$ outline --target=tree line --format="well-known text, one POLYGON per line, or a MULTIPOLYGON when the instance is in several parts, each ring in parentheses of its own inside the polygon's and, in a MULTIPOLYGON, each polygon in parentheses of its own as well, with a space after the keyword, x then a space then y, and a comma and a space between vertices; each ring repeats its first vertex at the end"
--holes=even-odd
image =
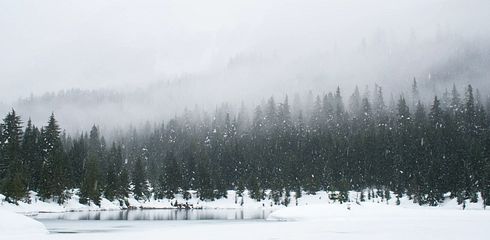
POLYGON ((0 191, 9 202, 29 201, 29 190, 37 192, 41 199, 52 199, 61 204, 70 196, 70 189, 76 189, 82 204, 100 204, 101 197, 121 201, 132 195, 139 200, 169 198, 181 193, 186 199, 192 197, 188 190, 196 190, 198 198, 211 200, 227 197, 227 190, 236 190, 240 197, 246 188, 251 198, 258 200, 269 197, 277 204, 289 204, 290 193, 294 191, 297 198, 304 192, 312 194, 319 190, 338 191, 344 200, 349 189, 365 193, 367 189, 377 189, 379 195, 390 198, 390 191, 398 198, 405 194, 418 204, 439 205, 448 193, 460 203, 466 200, 477 202, 480 195, 485 205, 490 205, 490 115, 490 101, 483 102, 479 93, 468 84, 462 95, 455 86, 440 97, 435 96, 427 104, 420 100, 415 79, 409 98, 402 95, 385 103, 382 87, 376 86, 372 94, 368 91, 362 94, 357 87, 348 99, 344 100, 340 90, 316 96, 308 94, 305 102, 296 96, 292 108, 287 96, 279 103, 272 97, 255 107, 250 113, 243 105, 235 115, 225 103, 212 114, 188 110, 165 123, 142 130, 131 128, 118 135, 109 145, 95 125, 87 132, 74 137, 62 132, 53 113, 49 119, 47 125, 40 128, 33 125, 29 119, 24 127, 20 116, 13 110, 7 114, 0 126, 0 191))

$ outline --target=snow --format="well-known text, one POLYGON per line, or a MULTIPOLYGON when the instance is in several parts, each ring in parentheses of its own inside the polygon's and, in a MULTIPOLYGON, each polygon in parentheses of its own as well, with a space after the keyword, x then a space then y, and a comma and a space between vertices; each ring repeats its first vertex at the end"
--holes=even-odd
MULTIPOLYGON (((282 205, 274 205, 272 200, 268 199, 257 201, 249 197, 248 191, 243 192, 243 197, 238 197, 235 191, 228 191, 228 197, 214 200, 200 200, 196 195, 196 191, 190 191, 192 198, 186 201, 181 194, 177 194, 175 199, 160 199, 156 200, 151 197, 146 200, 136 200, 133 195, 127 199, 129 206, 138 208, 149 209, 157 209, 176 208, 172 206, 175 202, 184 204, 187 203, 191 205, 195 208, 216 209, 260 208, 268 208, 279 209, 285 207, 282 205)), ((31 203, 18 202, 18 205, 9 203, 3 200, 6 198, 0 194, 0 209, 4 209, 19 213, 32 214, 50 212, 54 213, 78 211, 99 211, 120 210, 124 208, 120 206, 119 201, 111 201, 102 197, 100 207, 94 204, 86 205, 79 203, 79 197, 75 194, 77 190, 71 190, 72 197, 60 205, 53 200, 41 201, 35 192, 30 192, 31 203)), ((323 191, 319 191, 313 195, 309 194, 303 193, 302 197, 296 200, 293 192, 292 194, 290 206, 299 206, 315 204, 335 203, 329 197, 327 192, 323 191)), ((400 206, 406 208, 427 208, 462 209, 462 205, 458 205, 457 200, 448 198, 437 207, 419 206, 405 196, 400 199, 400 206)), ((395 205, 396 199, 393 197, 387 203, 385 199, 375 198, 368 200, 366 195, 366 203, 371 203, 391 205, 395 205)), ((483 208, 481 201, 474 203, 470 203, 468 199, 466 202, 466 210, 479 210, 483 208)), ((360 193, 351 191, 349 197, 353 205, 360 200, 360 193)), ((396 196, 392 192, 391 196, 396 196)))
MULTIPOLYGON (((188 200, 184 199, 181 194, 177 194, 175 199, 160 199, 156 200, 151 197, 146 200, 136 200, 133 195, 127 199, 129 206, 138 208, 151 209, 158 209, 175 208, 172 204, 176 202, 181 203, 186 203, 191 204, 194 208, 223 209, 250 208, 256 208, 269 207, 280 208, 284 206, 273 206, 272 201, 268 199, 263 200, 259 202, 249 197, 246 190, 243 198, 243 206, 241 205, 242 197, 238 197, 235 191, 228 191, 228 197, 214 200, 200 200, 196 195, 196 191, 191 191, 192 198, 188 200)), ((99 211, 122 210, 119 201, 112 202, 102 197, 100 207, 94 204, 88 205, 80 204, 78 195, 74 194, 77 190, 71 190, 72 197, 60 205, 55 201, 51 200, 41 201, 35 192, 30 193, 32 203, 18 202, 18 205, 6 202, 4 196, 0 194, 0 209, 6 209, 14 212, 31 214, 51 212, 54 213, 76 211, 99 211)))
POLYGON ((43 224, 30 218, 23 215, 11 212, 6 210, 0 209, 0 239, 7 239, 11 240, 20 239, 45 239, 48 233, 47 229, 45 228, 43 224))
MULTIPOLYGON (((486 211, 467 211, 439 208, 406 208, 398 206, 374 203, 365 203, 361 205, 352 204, 348 210, 348 204, 327 204, 323 203, 284 208, 278 210, 265 221, 183 221, 161 222, 156 221, 148 222, 131 222, 131 227, 124 230, 114 231, 101 231, 86 233, 82 232, 77 234, 70 235, 70 240, 97 239, 109 239, 128 240, 137 239, 143 237, 150 239, 211 239, 215 240, 276 239, 286 240, 291 239, 331 239, 342 240, 363 239, 367 240, 374 239, 378 240, 383 239, 442 239, 446 240, 459 239, 488 239, 488 230, 490 226, 490 213, 486 211)), ((51 240, 66 239, 67 234, 50 234, 51 240)), ((91 223, 84 227, 89 229, 92 223, 96 227, 100 227, 100 221, 91 223)), ((116 224, 122 226, 125 222, 116 224)))
MULTIPOLYGON (((87 230, 94 229, 102 229, 98 231, 85 231, 69 235, 70 240, 85 239, 135 239, 144 236, 150 239, 155 239, 163 237, 170 239, 195 239, 199 238, 220 240, 221 239, 347 239, 425 239, 487 239, 490 226, 490 211, 483 210, 481 203, 466 203, 466 210, 461 210, 462 206, 457 204, 456 199, 448 199, 438 207, 419 206, 406 197, 401 198, 399 207, 395 203, 395 198, 388 201, 377 198, 368 199, 364 202, 356 202, 360 195, 355 192, 348 193, 352 202, 342 204, 329 200, 327 192, 319 192, 314 195, 304 194, 298 201, 298 207, 293 197, 290 207, 274 206, 274 212, 265 220, 203 221, 69 221, 62 223, 68 226, 72 224, 87 230)), ((17 206, 0 200, 0 239, 46 239, 46 230, 42 224, 24 216, 10 212, 15 211, 24 213, 76 211, 85 210, 103 210, 120 209, 117 203, 103 199, 100 207, 78 204, 78 198, 74 197, 61 206, 53 202, 40 202, 32 192, 34 201, 30 204, 21 203, 17 206)), ((271 200, 265 200, 258 202, 245 196, 243 200, 244 204, 240 206, 241 198, 235 203, 235 192, 228 191, 229 197, 212 201, 201 201, 194 197, 188 203, 205 208, 271 208, 271 200)), ((174 200, 161 200, 137 201, 132 196, 129 200, 130 205, 148 208, 173 207, 169 204, 174 200)), ((67 234, 49 234, 49 240, 67 239, 67 234)), ((186 202, 179 195, 178 203, 186 202)))
MULTIPOLYGON (((79 198, 77 195, 73 194, 71 198, 66 201, 61 205, 56 202, 52 200, 41 201, 35 192, 30 191, 30 195, 31 203, 26 203, 19 200, 18 205, 10 203, 4 201, 5 197, 0 193, 0 209, 4 209, 19 213, 30 214, 53 212, 53 213, 58 212, 81 211, 113 210, 120 210, 121 208, 115 203, 111 202, 104 198, 101 201, 101 206, 97 206, 93 204, 89 205, 84 205, 79 203, 79 198)), ((76 190, 72 190, 71 193, 76 192, 76 190)))
MULTIPOLYGON (((363 205, 351 204, 351 210, 347 209, 347 204, 342 205, 338 204, 312 205, 282 209, 271 214, 268 220, 277 220, 293 222, 297 221, 296 228, 303 228, 305 233, 310 234, 312 239, 330 239, 357 239, 361 237, 367 239, 487 239, 490 225, 490 213, 486 211, 462 211, 440 208, 406 208, 397 206, 371 203, 364 203, 363 205)), ((293 239, 288 236, 280 237, 280 239, 293 239)), ((310 238, 304 235, 304 239, 310 238)))

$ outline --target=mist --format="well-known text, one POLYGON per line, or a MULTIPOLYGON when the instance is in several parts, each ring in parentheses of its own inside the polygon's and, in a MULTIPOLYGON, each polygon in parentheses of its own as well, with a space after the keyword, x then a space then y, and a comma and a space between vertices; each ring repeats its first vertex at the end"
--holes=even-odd
POLYGON ((334 91, 337 86, 341 87, 345 100, 357 85, 362 89, 376 83, 384 88, 386 93, 401 94, 408 91, 415 77, 427 95, 439 94, 454 83, 459 86, 472 84, 487 95, 490 88, 490 28, 488 12, 490 2, 482 0, 458 1, 451 0, 407 1, 370 0, 366 1, 275 0, 267 1, 127 1, 49 1, 0 1, 0 112, 5 113, 13 107, 25 118, 30 117, 38 125, 44 124, 52 111, 63 127, 72 132, 86 129, 94 123, 106 128, 163 121, 181 113, 185 108, 212 111, 226 101, 237 108, 242 103, 252 106, 271 96, 281 99, 288 95, 334 91))

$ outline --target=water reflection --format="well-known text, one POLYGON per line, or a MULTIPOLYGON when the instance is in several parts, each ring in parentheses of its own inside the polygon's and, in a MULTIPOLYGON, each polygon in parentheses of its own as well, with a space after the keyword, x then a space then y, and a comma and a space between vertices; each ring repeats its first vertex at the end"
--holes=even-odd
POLYGON ((55 213, 42 213, 35 217, 37 220, 126 220, 130 221, 145 220, 153 220, 157 221, 170 220, 236 220, 259 219, 264 219, 271 213, 271 209, 191 209, 187 210, 183 209, 145 209, 141 210, 132 210, 110 211, 77 212, 55 213))

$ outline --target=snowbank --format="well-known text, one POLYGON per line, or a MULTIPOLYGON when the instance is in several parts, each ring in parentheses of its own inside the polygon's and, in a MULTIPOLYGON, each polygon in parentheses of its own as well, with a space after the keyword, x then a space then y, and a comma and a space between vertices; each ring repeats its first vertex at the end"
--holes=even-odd
POLYGON ((41 223, 23 215, 0 209, 0 239, 7 239, 11 240, 18 239, 46 239, 47 234, 48 232, 42 223, 41 223))
POLYGON ((270 199, 266 199, 259 201, 257 201, 249 197, 248 191, 244 192, 242 197, 238 196, 235 191, 229 190, 231 191, 227 191, 227 197, 213 200, 200 200, 197 196, 195 192, 191 193, 192 198, 187 200, 184 199, 181 194, 177 194, 174 199, 159 199, 157 200, 151 199, 144 201, 138 201, 133 198, 130 198, 129 201, 130 206, 152 209, 153 208, 174 208, 175 203, 186 204, 192 205, 195 208, 220 209, 254 208, 273 207, 280 207, 274 205, 270 199))
MULTIPOLYGON (((243 197, 238 196, 235 191, 228 191, 228 197, 214 200, 209 200, 203 201, 198 198, 195 192, 191 193, 192 199, 186 200, 178 193, 174 199, 160 199, 156 200, 152 198, 145 200, 137 200, 131 195, 127 200, 128 205, 135 208, 156 209, 175 208, 175 203, 192 205, 193 208, 229 209, 246 208, 267 208, 280 209, 286 207, 282 205, 274 205, 272 200, 267 198, 263 200, 259 201, 250 198, 247 191, 244 192, 243 197)), ((53 212, 51 213, 74 211, 98 211, 119 210, 128 207, 125 202, 121 208, 119 201, 110 201, 102 197, 100 207, 94 204, 86 205, 79 203, 79 197, 75 194, 76 190, 71 190, 72 197, 60 205, 52 200, 42 201, 38 198, 36 192, 31 192, 31 203, 18 202, 18 205, 11 204, 3 200, 4 196, 0 194, 0 209, 4 209, 19 213, 34 214, 42 212, 53 212)), ((323 205, 328 204, 339 205, 339 203, 329 198, 329 194, 324 191, 320 191, 312 195, 303 193, 302 197, 297 199, 293 195, 290 199, 290 206, 323 205)), ((377 197, 369 198, 365 197, 365 202, 360 202, 360 193, 352 191, 349 194, 350 201, 349 205, 353 208, 357 206, 356 202, 362 205, 370 204, 396 206, 396 201, 395 197, 388 200, 377 197)), ((424 206, 420 206, 405 196, 400 199, 400 207, 405 208, 431 208, 454 209, 462 209, 462 205, 457 205, 457 200, 448 198, 437 207, 424 206)), ((483 210, 482 200, 476 203, 466 202, 466 210, 483 210)), ((347 204, 343 204, 341 208, 346 208, 347 204)))
POLYGON ((348 217, 351 212, 348 208, 352 208, 351 204, 343 204, 345 205, 337 204, 323 204, 321 205, 308 205, 281 209, 274 212, 268 217, 268 220, 294 221, 303 221, 318 220, 330 218, 337 218, 348 217))
MULTIPOLYGON (((420 240, 431 239, 457 240, 466 239, 478 240, 488 239, 488 230, 490 226, 490 211, 465 211, 428 207, 406 208, 393 205, 372 203, 351 204, 349 211, 348 204, 310 204, 279 209, 266 221, 174 221, 163 224, 157 221, 143 222, 131 222, 131 227, 117 231, 81 233, 74 234, 69 236, 69 240, 104 239, 133 240, 143 237, 150 239, 170 239, 193 240, 200 238, 218 240, 276 239, 281 240, 318 239, 352 240, 356 239, 371 240, 411 240, 416 239, 420 240)), ((63 240, 67 239, 67 234, 50 234, 51 240, 63 240)), ((86 227, 90 228, 92 224, 101 224, 96 221, 85 221, 86 227)))
MULTIPOLYGON (((314 195, 305 194, 296 200, 293 196, 290 207, 276 206, 268 199, 257 202, 246 195, 242 198, 237 196, 234 191, 228 191, 228 198, 211 201, 202 201, 194 196, 188 202, 196 207, 211 208, 272 208, 278 208, 264 221, 174 221, 170 224, 162 224, 157 221, 150 223, 127 222, 128 227, 118 231, 82 232, 68 236, 71 240, 98 239, 110 239, 129 240, 145 236, 156 239, 165 236, 170 239, 194 239, 198 236, 205 236, 206 239, 223 240, 232 239, 337 239, 341 240, 364 239, 465 239, 469 237, 473 239, 487 239, 490 226, 490 211, 461 211, 462 206, 457 204, 456 199, 448 199, 438 207, 420 206, 406 197, 400 198, 400 206, 396 205, 396 199, 366 198, 365 202, 360 201, 359 193, 349 192, 351 202, 341 204, 330 199, 327 192, 319 192, 314 195)), ((5 209, 27 213, 34 212, 51 211, 55 212, 89 210, 104 210, 119 209, 118 202, 113 202, 103 199, 100 207, 78 204, 78 197, 74 197, 61 206, 51 201, 43 202, 35 198, 31 204, 19 203, 19 207, 5 202, 0 203, 0 239, 37 239, 46 239, 46 229, 39 223, 24 216, 5 211, 5 209)), ((180 195, 175 199, 138 201, 132 197, 127 200, 131 206, 146 208, 170 208, 174 202, 185 203, 180 195)), ((102 223, 95 221, 76 221, 77 225, 85 224, 83 228, 90 229, 102 223)), ((466 209, 483 209, 482 204, 467 202, 466 209)), ((68 235, 60 234, 49 234, 49 240, 66 239, 68 235)), ((117 223, 117 229, 121 227, 121 223, 117 223)))
POLYGON ((74 195, 69 199, 67 200, 61 205, 56 202, 51 200, 41 201, 35 192, 31 192, 30 195, 31 202, 27 203, 20 201, 16 204, 9 203, 4 200, 6 198, 0 194, 0 209, 8 210, 14 212, 28 214, 46 213, 48 212, 52 213, 72 211, 88 211, 111 210, 118 210, 122 209, 116 204, 104 198, 101 201, 101 206, 97 206, 93 204, 89 205, 80 204, 78 196, 74 195))
MULTIPOLYGON (((271 200, 267 199, 261 201, 257 201, 249 197, 246 191, 243 197, 238 197, 235 191, 228 191, 228 197, 214 200, 200 200, 194 192, 191 199, 186 200, 178 193, 174 199, 160 199, 156 200, 152 198, 145 200, 136 200, 132 195, 126 200, 130 207, 149 209, 159 209, 176 208, 175 203, 192 205, 193 208, 229 209, 244 208, 280 208, 285 206, 275 206, 271 200)), ((86 205, 79 203, 79 197, 75 194, 61 205, 52 200, 41 201, 35 192, 30 192, 31 203, 18 202, 18 205, 6 202, 3 195, 0 194, 0 209, 4 209, 19 213, 31 214, 42 213, 57 213, 73 211, 99 211, 120 210, 127 207, 125 204, 121 208, 119 201, 112 202, 102 197, 100 207, 94 204, 86 205)))

